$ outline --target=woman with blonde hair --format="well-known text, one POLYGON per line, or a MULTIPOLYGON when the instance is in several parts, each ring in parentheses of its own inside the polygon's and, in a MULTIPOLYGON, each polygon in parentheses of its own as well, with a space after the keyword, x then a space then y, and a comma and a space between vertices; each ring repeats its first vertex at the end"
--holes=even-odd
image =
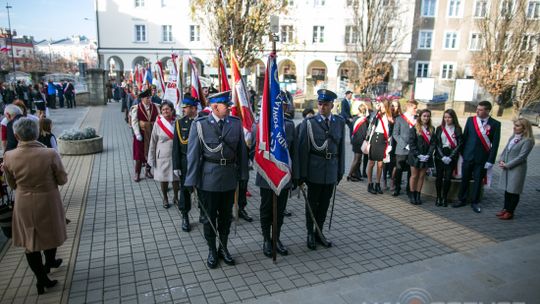
POLYGON ((520 195, 523 191, 527 168, 527 158, 535 145, 535 141, 533 135, 531 122, 523 118, 518 118, 514 123, 513 129, 514 133, 510 138, 500 157, 499 166, 502 170, 501 176, 499 182, 499 188, 505 190, 504 208, 496 214, 502 220, 509 220, 513 218, 515 210, 519 202, 520 195))
POLYGON ((368 175, 368 192, 375 194, 383 194, 383 193, 380 183, 382 175, 383 162, 389 162, 389 153, 391 149, 390 130, 389 128, 392 115, 391 111, 390 100, 384 98, 374 104, 377 111, 372 120, 369 127, 367 140, 369 143, 368 155, 369 159, 367 171, 368 175), (372 182, 372 175, 375 164, 377 164, 376 184, 372 182))
POLYGON ((431 116, 431 110, 425 109, 420 112, 415 127, 409 133, 409 149, 408 162, 411 167, 410 187, 411 189, 411 203, 415 205, 423 204, 420 198, 420 195, 427 169, 434 167, 433 157, 433 153, 435 149, 435 142, 436 142, 434 134, 435 129, 432 125, 431 116))

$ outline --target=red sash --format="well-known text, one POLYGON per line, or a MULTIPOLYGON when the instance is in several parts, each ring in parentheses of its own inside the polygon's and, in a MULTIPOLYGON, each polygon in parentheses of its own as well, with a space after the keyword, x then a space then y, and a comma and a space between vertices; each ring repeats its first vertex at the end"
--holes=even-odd
POLYGON ((359 119, 355 122, 353 129, 352 135, 354 136, 355 134, 367 119, 366 117, 363 117, 359 119))
MULTIPOLYGON (((161 115, 156 121, 158 125, 171 140, 174 138, 173 132, 166 126, 165 125, 162 120, 164 120, 164 119, 161 115)), ((170 123, 169 124, 170 126, 170 123)))
POLYGON ((389 143, 388 139, 389 137, 381 115, 380 116, 380 112, 379 114, 377 114, 379 120, 382 126, 383 130, 384 134, 383 132, 386 142, 385 140, 385 144, 384 157, 382 158, 386 158, 387 155, 388 141, 389 143))
POLYGON ((453 140, 452 138, 447 131, 445 127, 442 127, 442 129, 445 135, 449 142, 452 149, 455 149, 457 145, 456 144, 453 140))
POLYGON ((473 117, 472 119, 475 130, 480 140, 485 151, 488 152, 490 151, 490 143, 489 145, 484 137, 484 135, 480 130, 476 117, 473 117))
POLYGON ((430 142, 429 132, 429 130, 427 135, 424 131, 424 128, 422 128, 421 134, 425 142, 426 142, 429 146, 430 142))
POLYGON ((413 123, 409 120, 405 114, 402 114, 401 117, 408 123, 409 127, 413 127, 414 125, 414 123, 413 123))

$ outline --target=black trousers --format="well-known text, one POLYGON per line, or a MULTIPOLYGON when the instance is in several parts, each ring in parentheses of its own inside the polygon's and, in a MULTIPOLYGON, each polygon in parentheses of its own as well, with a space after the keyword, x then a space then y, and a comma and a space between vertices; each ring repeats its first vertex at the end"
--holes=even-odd
POLYGON ((439 159, 435 159, 436 174, 436 185, 437 197, 447 199, 448 194, 451 184, 452 173, 455 167, 454 161, 449 164, 445 164, 439 159))
POLYGON ((199 198, 203 203, 208 215, 208 220, 204 225, 204 233, 205 239, 209 242, 215 242, 216 235, 210 224, 211 222, 213 224, 220 236, 220 237, 225 239, 229 236, 232 213, 232 209, 234 201, 234 190, 222 192, 214 192, 198 190, 199 198))
POLYGON ((463 161, 462 168, 462 180, 458 197, 461 202, 467 202, 467 196, 469 189, 469 182, 472 178, 474 182, 471 190, 472 196, 472 203, 480 203, 480 196, 482 185, 482 181, 485 176, 487 171, 484 167, 485 163, 476 163, 473 161, 463 161))
POLYGON ((56 95, 48 95, 47 97, 48 107, 54 109, 56 108, 56 95))
MULTIPOLYGON (((327 211, 329 207, 331 198, 333 193, 334 184, 319 184, 307 182, 308 188, 308 193, 307 193, 309 205, 314 214, 315 220, 322 232, 323 227, 326 217, 327 211)), ((306 226, 308 233, 314 230, 314 223, 311 216, 307 204, 306 207, 306 226)))
POLYGON ((409 192, 410 190, 410 177, 411 173, 410 171, 410 167, 407 161, 408 159, 408 155, 396 155, 396 172, 394 181, 395 189, 397 190, 401 190, 401 185, 403 173, 405 171, 407 172, 406 191, 409 192))
POLYGON ((238 204, 239 210, 244 210, 247 205, 247 199, 246 194, 248 186, 248 182, 246 181, 240 181, 238 185, 239 192, 238 195, 238 204))
POLYGON ((64 100, 65 100, 63 95, 59 96, 58 95, 59 101, 59 107, 62 108, 64 107, 64 100))
POLYGON ((67 108, 72 108, 74 103, 74 97, 71 95, 65 95, 66 100, 67 104, 67 108))
MULTIPOLYGON (((184 186, 185 181, 185 177, 183 174, 180 178, 180 189, 178 205, 179 210, 183 213, 188 213, 191 209, 191 195, 189 191, 184 186)), ((188 171, 183 171, 186 172, 188 171)))
POLYGON ((519 202, 520 196, 520 194, 516 194, 507 192, 505 191, 504 205, 504 209, 513 214, 519 202))
MULTIPOLYGON (((270 229, 272 225, 273 221, 273 197, 274 191, 270 189, 260 188, 261 199, 260 212, 260 219, 263 238, 268 240, 270 239, 271 231, 270 229)), ((289 193, 289 189, 283 189, 277 197, 277 238, 279 241, 281 228, 283 223, 284 215, 284 211, 286 207, 287 202, 289 193)))

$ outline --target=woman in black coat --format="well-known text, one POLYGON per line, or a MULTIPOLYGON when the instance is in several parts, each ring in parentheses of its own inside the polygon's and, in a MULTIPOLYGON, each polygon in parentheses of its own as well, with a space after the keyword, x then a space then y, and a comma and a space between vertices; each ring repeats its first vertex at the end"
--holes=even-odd
POLYGON ((363 154, 361 150, 361 147, 366 137, 368 127, 369 123, 369 115, 368 108, 366 104, 362 102, 359 104, 358 109, 359 111, 357 116, 353 122, 353 127, 352 131, 351 140, 352 149, 354 153, 354 157, 349 173, 347 177, 347 181, 357 182, 362 180, 360 176, 357 175, 360 167, 363 154))
POLYGON ((437 195, 436 206, 442 206, 447 207, 448 203, 447 198, 451 183, 452 174, 456 167, 463 142, 462 135, 462 129, 459 124, 455 110, 449 109, 444 112, 442 122, 435 132, 435 141, 436 145, 435 156, 436 180, 436 187, 437 195))
POLYGON ((411 167, 410 187, 411 189, 411 203, 417 205, 422 204, 420 197, 420 195, 427 169, 433 167, 433 153, 435 149, 435 143, 434 128, 431 121, 431 111, 426 109, 421 111, 420 112, 415 126, 409 133, 409 149, 408 162, 411 167))

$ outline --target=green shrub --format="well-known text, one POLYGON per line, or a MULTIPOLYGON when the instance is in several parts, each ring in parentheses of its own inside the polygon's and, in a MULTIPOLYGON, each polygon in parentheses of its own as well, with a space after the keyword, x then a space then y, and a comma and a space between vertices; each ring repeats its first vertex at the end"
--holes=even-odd
POLYGON ((64 140, 83 140, 98 137, 95 129, 90 127, 87 127, 81 130, 73 129, 71 129, 66 130, 60 135, 59 139, 64 140))

